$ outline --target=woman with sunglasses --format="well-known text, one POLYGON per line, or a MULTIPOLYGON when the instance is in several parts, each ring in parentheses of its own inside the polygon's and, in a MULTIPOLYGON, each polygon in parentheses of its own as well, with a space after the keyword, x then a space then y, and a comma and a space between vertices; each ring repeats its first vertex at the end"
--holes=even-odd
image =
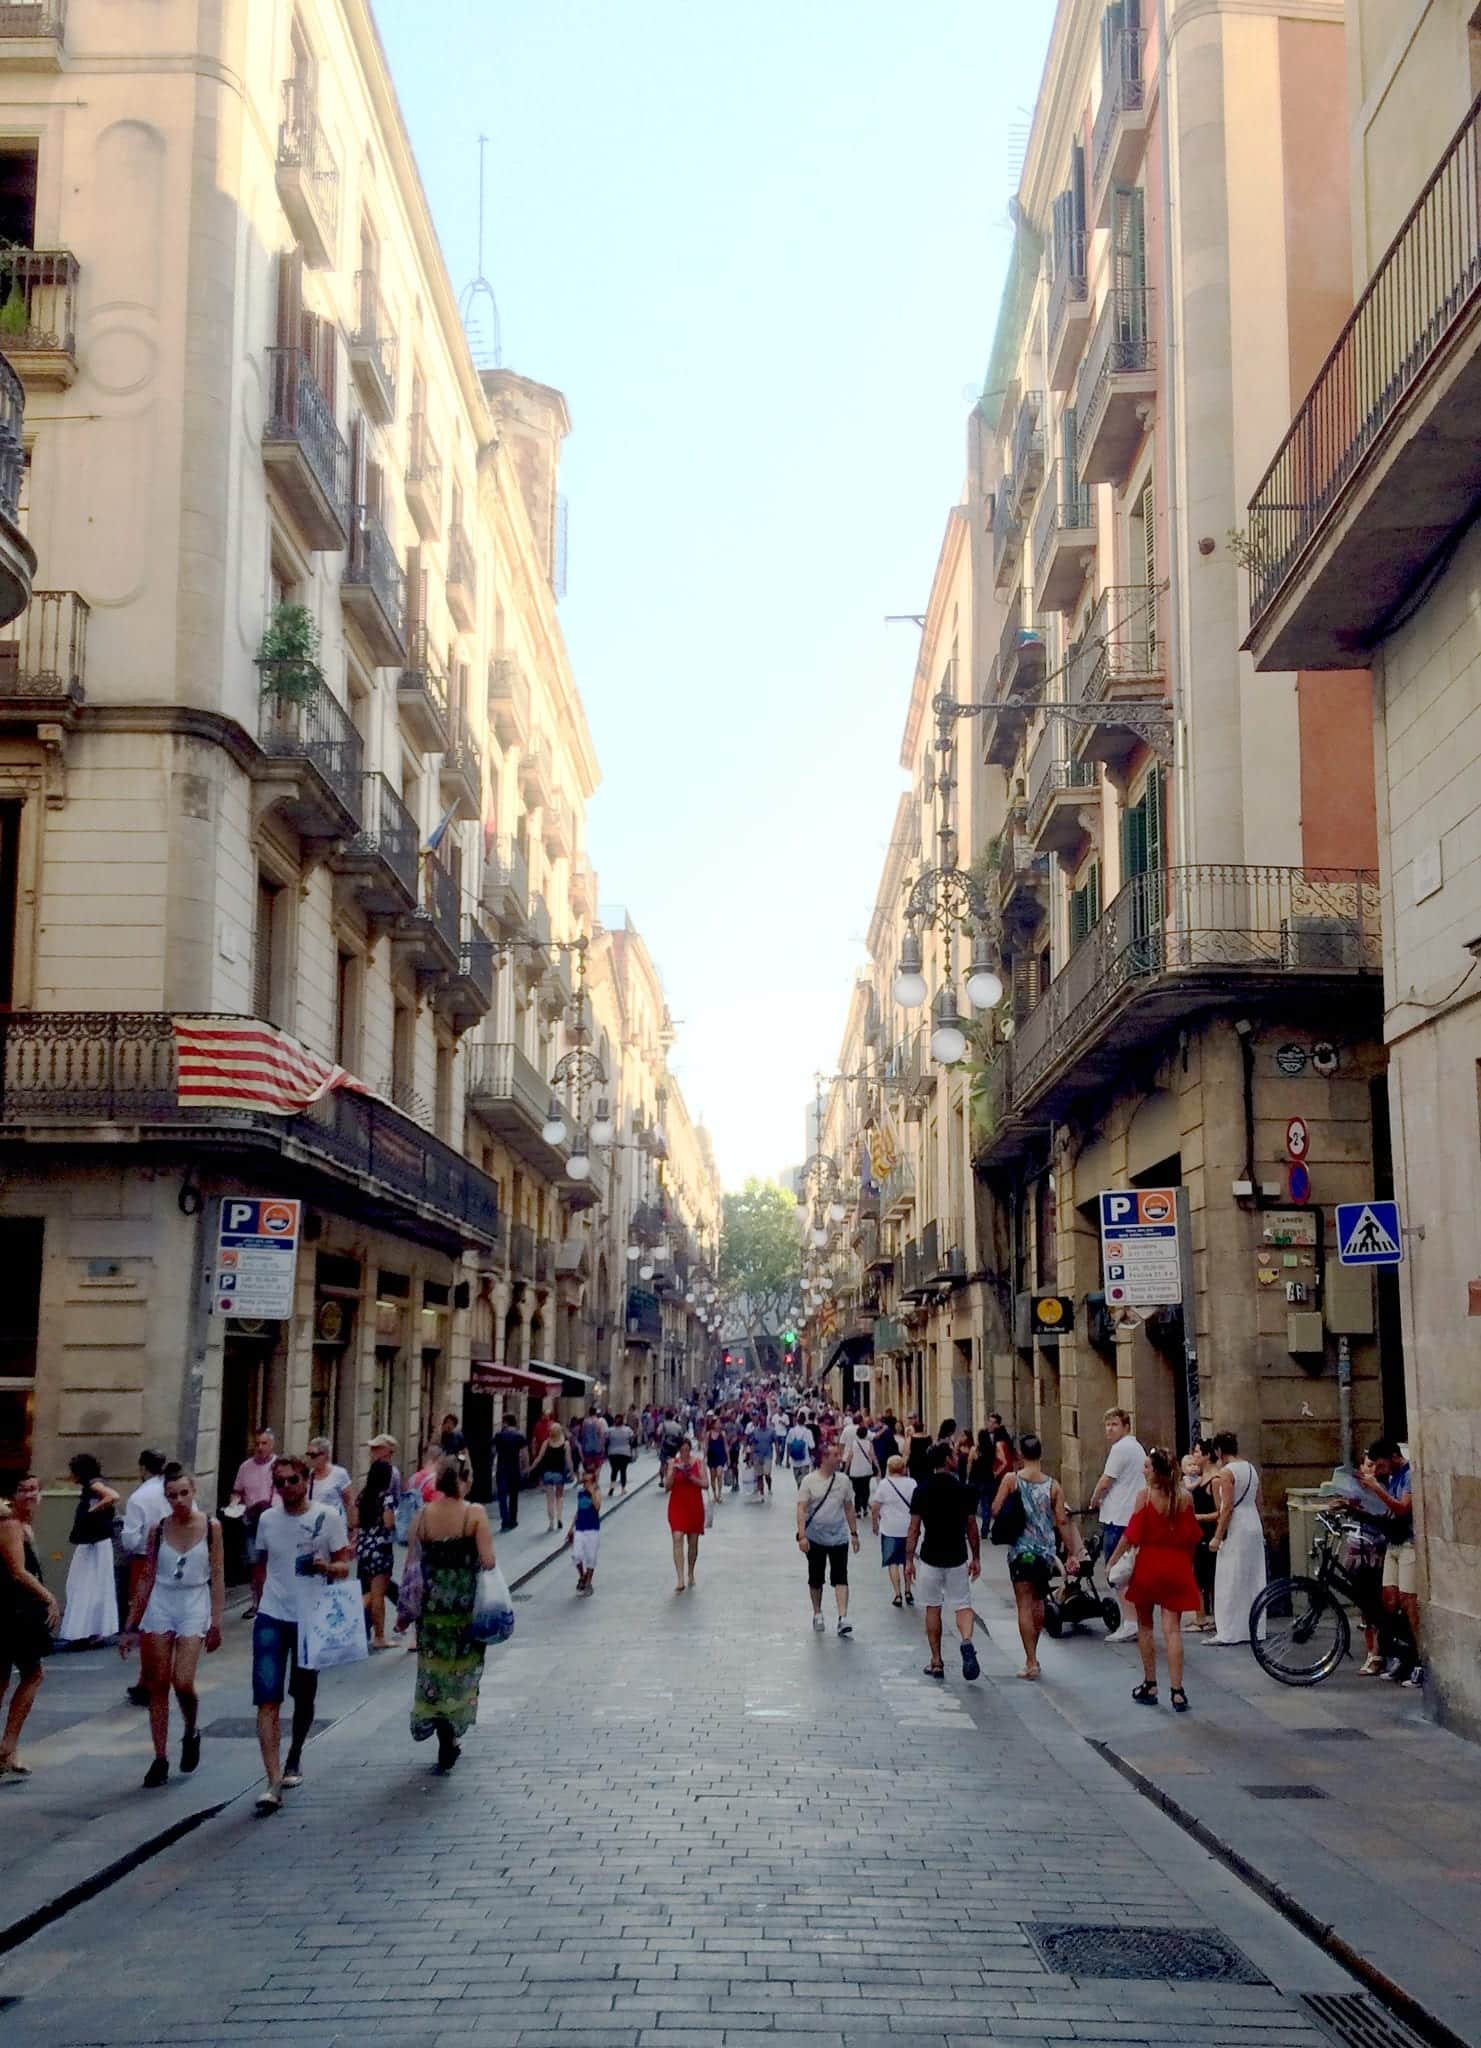
POLYGON ((172 1686, 186 1723, 179 1760, 182 1773, 193 1772, 200 1759, 196 1673, 202 1648, 211 1653, 220 1647, 224 1605, 224 1569, 220 1522, 196 1509, 194 1479, 179 1463, 165 1466, 164 1489, 169 1512, 151 1533, 142 1576, 118 1647, 125 1658, 139 1638, 143 1683, 147 1690, 154 1758, 143 1782, 146 1789, 158 1789, 168 1782, 169 1697, 172 1686))

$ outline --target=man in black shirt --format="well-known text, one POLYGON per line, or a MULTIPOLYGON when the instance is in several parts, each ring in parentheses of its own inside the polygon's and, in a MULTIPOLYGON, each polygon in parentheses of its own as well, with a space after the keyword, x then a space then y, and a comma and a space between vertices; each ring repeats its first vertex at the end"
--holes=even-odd
POLYGON ((927 1476, 917 1487, 911 1502, 911 1518, 906 1541, 906 1584, 915 1583, 923 1606, 931 1661, 924 1667, 927 1676, 944 1681, 942 1654, 942 1610, 949 1602, 955 1610, 964 1678, 970 1681, 978 1678, 980 1667, 973 1639, 975 1617, 969 1584, 980 1575, 980 1542, 972 1492, 957 1475, 956 1445, 943 1440, 932 1447, 927 1458, 927 1476))
POLYGON ((526 1469, 526 1437, 519 1429, 515 1416, 506 1413, 493 1441, 496 1492, 499 1506, 501 1531, 509 1531, 517 1526, 521 1479, 526 1469))

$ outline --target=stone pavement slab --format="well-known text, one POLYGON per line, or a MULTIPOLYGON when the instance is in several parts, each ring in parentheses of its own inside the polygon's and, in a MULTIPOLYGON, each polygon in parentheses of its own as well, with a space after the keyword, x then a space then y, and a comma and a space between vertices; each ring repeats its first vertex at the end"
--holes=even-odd
POLYGON ((269 1822, 236 1804, 0 1960, 7 2048, 250 2041, 260 2048, 443 2042, 680 2048, 1034 2042, 1038 2048, 1197 2041, 1201 2048, 1316 2048, 1324 2040, 1296 2002, 1303 1991, 1351 1991, 1353 1980, 1136 1792, 1053 1709, 1025 1700, 995 1646, 978 1685, 926 1680, 919 1615, 893 1612, 872 1546, 855 1565, 855 1638, 813 1634, 786 1500, 761 1508, 728 1498, 701 1549, 698 1589, 675 1596, 662 1502, 652 1497, 608 1523, 594 1598, 577 1600, 571 1575, 548 1570, 530 1584, 514 1638, 488 1656, 479 1724, 454 1775, 440 1779, 407 1734, 408 1660, 317 1741, 307 1782, 269 1822), (1052 1975, 1024 1929, 1034 1919, 1222 1932, 1254 1967, 1256 1983, 1219 1984, 1052 1975))

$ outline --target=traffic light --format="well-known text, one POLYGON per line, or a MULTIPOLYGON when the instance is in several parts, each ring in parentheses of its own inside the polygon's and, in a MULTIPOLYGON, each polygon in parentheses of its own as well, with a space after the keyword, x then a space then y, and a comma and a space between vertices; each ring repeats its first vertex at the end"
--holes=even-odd
POLYGON ((789 1329, 784 1332, 783 1341, 789 1348, 795 1344, 797 1339, 797 1334, 795 1329, 789 1329))

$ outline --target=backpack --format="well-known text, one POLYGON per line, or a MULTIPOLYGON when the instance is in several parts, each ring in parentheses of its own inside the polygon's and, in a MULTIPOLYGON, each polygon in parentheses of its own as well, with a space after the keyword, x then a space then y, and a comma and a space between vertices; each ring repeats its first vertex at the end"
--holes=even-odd
POLYGON ((794 1463, 802 1463, 809 1457, 809 1449, 806 1434, 798 1428, 789 1433, 786 1443, 788 1457, 794 1463))

